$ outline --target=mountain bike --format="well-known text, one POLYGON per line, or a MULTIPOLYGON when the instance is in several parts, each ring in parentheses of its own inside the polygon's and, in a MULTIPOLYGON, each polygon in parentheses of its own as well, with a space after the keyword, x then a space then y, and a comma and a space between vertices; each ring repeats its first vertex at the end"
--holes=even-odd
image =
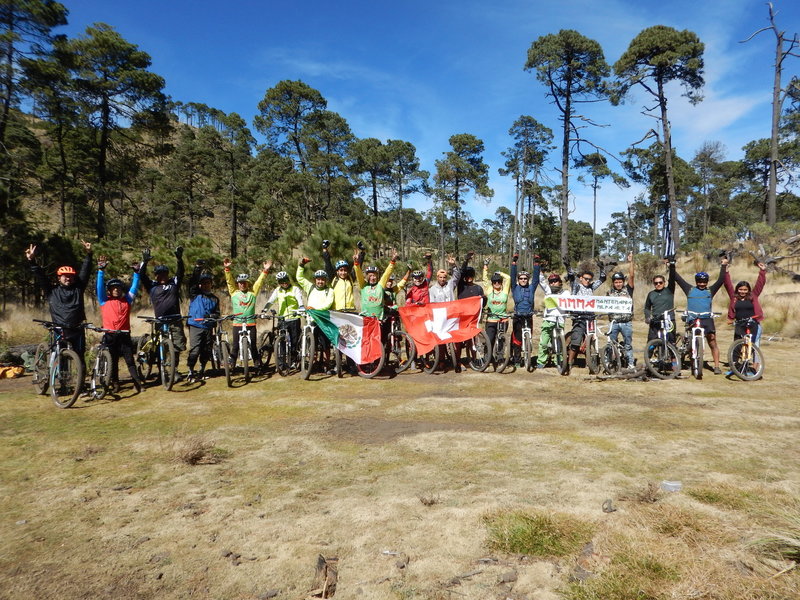
MULTIPOLYGON (((356 364, 356 372, 361 377, 369 379, 374 377, 380 373, 385 363, 387 356, 387 348, 384 343, 380 343, 380 350, 381 352, 379 358, 373 360, 365 363, 356 364)), ((332 349, 336 352, 337 366, 337 374, 341 372, 339 366, 340 356, 338 348, 332 349)), ((376 318, 362 314, 365 320, 369 318, 376 318)), ((378 325, 380 326, 380 321, 378 325)))
POLYGON ((417 358, 422 371, 429 374, 433 374, 440 365, 446 370, 448 366, 452 366, 453 370, 457 368, 455 348, 454 343, 438 344, 429 352, 417 358))
POLYGON ((614 375, 629 367, 629 363, 627 353, 625 347, 624 337, 619 334, 616 340, 612 339, 612 329, 616 321, 610 320, 607 330, 603 331, 602 326, 599 331, 606 336, 606 343, 600 352, 601 366, 604 373, 608 375, 614 375))
MULTIPOLYGON (((579 349, 579 353, 584 353, 585 357, 585 363, 589 373, 594 374, 599 373, 601 364, 599 343, 596 331, 596 316, 592 315, 583 315, 578 317, 574 317, 574 320, 581 320, 585 321, 586 327, 586 332, 584 336, 579 349)), ((572 331, 565 335, 565 349, 569 348, 572 331)), ((565 366, 562 372, 566 370, 565 366)))
POLYGON ((49 341, 38 345, 34 355, 33 376, 33 383, 39 394, 44 395, 49 388, 53 403, 60 408, 68 408, 72 406, 81 392, 83 385, 85 368, 79 355, 64 337, 64 328, 52 322, 35 319, 33 321, 39 323, 48 330, 49 341))
POLYGON ((673 310, 667 310, 660 317, 660 324, 658 338, 651 338, 646 344, 644 356, 646 369, 653 376, 663 380, 676 378, 680 373, 681 357, 678 348, 669 341, 669 333, 673 331, 675 326, 672 317, 673 310))
MULTIPOLYGON (((234 364, 239 363, 242 367, 245 383, 249 383, 251 379, 256 366, 255 363, 257 355, 257 350, 251 347, 251 341, 248 327, 244 324, 238 325, 234 327, 233 335, 238 336, 238 356, 234 357, 234 364)), ((259 315, 255 318, 266 318, 259 315)))
POLYGON ((210 355, 212 368, 216 373, 223 371, 225 375, 227 387, 232 387, 232 372, 230 343, 228 338, 228 334, 222 325, 225 321, 233 319, 236 315, 229 315, 224 317, 207 317, 195 320, 213 325, 212 336, 212 346, 210 355))
POLYGON ((521 334, 522 338, 520 341, 521 345, 520 352, 520 359, 522 364, 528 372, 535 370, 535 365, 533 349, 532 332, 531 326, 533 315, 513 314, 511 318, 515 321, 522 320, 522 325, 521 334))
POLYGON ((568 359, 564 327, 565 320, 563 316, 556 316, 553 327, 550 332, 550 338, 546 349, 547 357, 545 362, 545 366, 552 365, 559 369, 559 373, 563 372, 567 365, 568 359))
POLYGON ((495 372, 502 373, 507 367, 510 361, 511 353, 510 333, 508 328, 510 321, 507 317, 496 322, 496 327, 494 340, 491 346, 491 362, 495 372))
POLYGON ((760 347, 755 344, 754 333, 759 325, 752 317, 735 320, 737 325, 745 326, 745 333, 743 337, 733 341, 728 351, 728 360, 730 368, 736 376, 745 381, 751 381, 759 379, 763 376, 764 366, 764 358, 760 347))
POLYGON ((485 331, 481 330, 472 338, 462 343, 464 349, 465 349, 470 368, 478 372, 484 372, 488 367, 491 361, 492 354, 491 345, 488 337, 485 331))
POLYGON ((295 365, 295 350, 292 344, 286 318, 278 315, 272 310, 269 314, 262 313, 261 318, 272 319, 272 328, 262 333, 259 339, 259 346, 262 356, 262 367, 267 368, 274 354, 276 371, 282 377, 288 376, 295 365))
POLYGON ((682 340, 682 346, 678 346, 683 360, 689 360, 692 375, 698 380, 702 379, 704 363, 703 359, 705 340, 705 330, 700 321, 705 318, 714 318, 720 315, 717 313, 707 312, 699 313, 685 311, 683 317, 685 321, 685 334, 682 340))
MULTIPOLYGON (((89 389, 92 399, 99 400, 103 398, 111 388, 112 384, 111 378, 112 364, 112 358, 111 353, 103 341, 95 347, 95 355, 89 381, 89 389)), ((87 329, 100 333, 109 333, 114 334, 129 333, 129 331, 104 329, 87 323, 83 326, 87 329)))
POLYGON ((154 366, 159 368, 161 383, 167 391, 171 390, 177 378, 177 354, 175 349, 170 325, 182 319, 181 315, 167 315, 160 317, 139 316, 139 318, 150 324, 151 332, 142 336, 138 339, 135 359, 140 379, 143 383, 150 375, 154 366))
POLYGON ((416 357, 416 347, 414 342, 410 335, 402 329, 402 323, 398 313, 390 311, 385 320, 388 324, 388 334, 385 344, 386 361, 397 375, 405 371, 413 364, 416 357))

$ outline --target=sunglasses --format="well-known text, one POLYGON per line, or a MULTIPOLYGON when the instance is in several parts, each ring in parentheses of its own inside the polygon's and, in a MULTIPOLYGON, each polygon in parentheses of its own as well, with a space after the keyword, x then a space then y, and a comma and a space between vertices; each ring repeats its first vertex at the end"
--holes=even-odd
POLYGON ((666 283, 663 281, 653 281, 654 285, 663 285, 666 283))

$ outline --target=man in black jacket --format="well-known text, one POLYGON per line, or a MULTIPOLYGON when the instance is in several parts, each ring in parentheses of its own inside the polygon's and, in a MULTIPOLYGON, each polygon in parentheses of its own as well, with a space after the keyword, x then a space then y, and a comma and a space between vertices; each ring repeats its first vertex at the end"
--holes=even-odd
POLYGON ((57 269, 58 283, 54 285, 48 278, 43 268, 34 262, 37 246, 32 244, 26 249, 25 254, 38 285, 43 291, 49 304, 52 322, 64 329, 64 337, 72 346, 83 362, 85 349, 85 329, 81 326, 86 319, 83 295, 89 280, 92 258, 92 246, 90 242, 80 241, 87 253, 79 273, 70 265, 61 266, 57 269))

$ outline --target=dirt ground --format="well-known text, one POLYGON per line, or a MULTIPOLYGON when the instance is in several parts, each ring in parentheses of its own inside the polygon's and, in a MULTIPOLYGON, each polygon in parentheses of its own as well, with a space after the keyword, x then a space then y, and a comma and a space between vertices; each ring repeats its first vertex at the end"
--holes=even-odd
POLYGON ((798 374, 793 341, 765 343, 767 366, 765 380, 747 383, 708 373, 702 381, 600 381, 578 368, 565 378, 549 370, 526 373, 405 374, 391 379, 327 378, 309 382, 268 376, 230 390, 218 378, 167 392, 153 386, 139 397, 126 390, 119 397, 60 410, 32 391, 29 378, 0 381, 0 598, 212 598, 217 599, 306 598, 319 587, 314 578, 318 556, 336 560, 335 598, 502 598, 547 600, 604 596, 574 587, 578 565, 598 582, 621 560, 621 539, 669 565, 674 575, 658 581, 657 591, 637 596, 632 582, 629 598, 796 598, 800 585, 796 571, 765 567, 748 543, 770 525, 766 509, 789 506, 800 493, 798 470, 798 374), (511 509, 568 515, 592 526, 589 551, 562 557, 540 557, 491 549, 484 517, 511 509), (682 491, 666 494, 648 485, 680 480, 682 491), (203 458, 193 463, 185 458, 198 447, 203 458))

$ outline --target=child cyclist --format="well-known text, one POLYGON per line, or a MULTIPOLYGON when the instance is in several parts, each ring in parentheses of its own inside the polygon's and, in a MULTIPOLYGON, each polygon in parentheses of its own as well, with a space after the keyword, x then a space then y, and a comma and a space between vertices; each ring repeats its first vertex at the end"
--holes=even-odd
POLYGON ((142 390, 142 383, 139 378, 133 356, 134 348, 130 332, 130 316, 131 306, 138 290, 140 278, 140 263, 133 266, 134 271, 130 289, 126 290, 124 282, 117 278, 105 280, 105 270, 109 260, 104 256, 99 256, 97 263, 98 270, 96 281, 96 291, 102 319, 103 328, 118 331, 118 333, 105 333, 102 342, 111 354, 111 379, 114 394, 120 391, 118 367, 118 359, 122 356, 128 368, 134 387, 139 394, 142 390))
POLYGON ((256 370, 261 368, 261 362, 257 344, 257 333, 255 312, 257 297, 261 290, 272 264, 271 260, 263 262, 263 269, 251 290, 250 285, 249 275, 245 273, 239 274, 234 282, 231 270, 232 261, 228 258, 224 258, 223 264, 226 281, 232 304, 232 312, 237 315, 233 320, 232 368, 236 363, 240 349, 239 337, 241 328, 246 328, 250 339, 250 350, 256 370))

